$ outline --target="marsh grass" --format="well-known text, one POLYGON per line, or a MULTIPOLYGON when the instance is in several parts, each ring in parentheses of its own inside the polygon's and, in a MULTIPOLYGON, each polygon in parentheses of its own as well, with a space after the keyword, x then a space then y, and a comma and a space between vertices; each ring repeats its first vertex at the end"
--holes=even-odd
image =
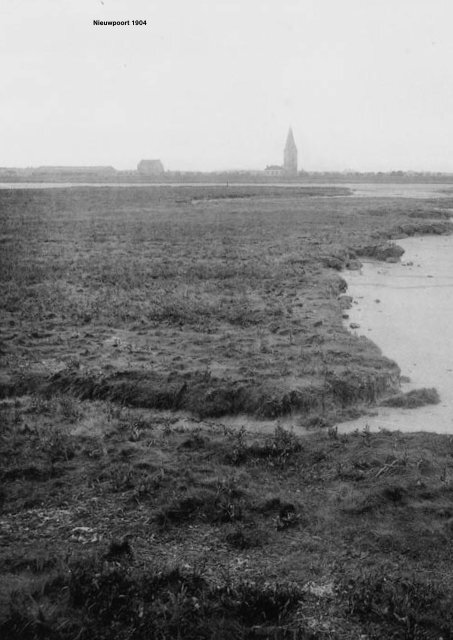
POLYGON ((302 450, 302 441, 291 431, 277 425, 272 435, 265 438, 264 442, 255 442, 249 443, 245 429, 243 427, 239 431, 231 433, 231 443, 229 450, 226 454, 226 460, 231 463, 237 465, 242 464, 248 461, 260 461, 266 464, 284 467, 290 462, 294 455, 302 450))
POLYGON ((27 597, 17 592, 12 600, 10 614, 0 627, 3 634, 12 640, 20 638, 33 639, 46 636, 62 640, 97 638, 131 638, 142 639, 156 637, 166 640, 182 637, 195 640, 214 637, 225 640, 254 637, 253 630, 264 625, 275 625, 275 629, 290 618, 304 595, 295 585, 284 585, 241 580, 234 584, 228 582, 216 587, 210 586, 200 572, 184 570, 178 567, 141 571, 123 564, 103 564, 93 559, 68 565, 67 571, 44 583, 40 590, 27 597), (50 595, 56 600, 56 606, 49 607, 45 601, 50 595))
POLYGON ((184 491, 179 495, 174 496, 169 502, 158 511, 156 518, 157 523, 161 526, 168 526, 198 519, 214 524, 234 522, 242 519, 245 505, 244 492, 230 482, 221 481, 213 488, 201 487, 195 488, 184 491))
POLYGON ((349 612, 363 620, 369 632, 375 637, 376 633, 389 634, 389 637, 422 639, 432 637, 450 637, 453 630, 453 615, 450 607, 452 594, 450 585, 441 582, 443 580, 429 578, 422 581, 416 573, 399 574, 391 571, 386 575, 375 572, 363 572, 347 585, 349 612))
MULTIPOLYGON (((351 337, 341 323, 340 296, 346 285, 337 272, 366 247, 373 251, 398 228, 410 222, 412 233, 424 232, 426 225, 437 224, 431 215, 448 207, 448 201, 386 200, 380 208, 375 200, 327 197, 312 198, 309 191, 257 187, 216 188, 73 189, 2 192, 0 196, 3 237, 0 270, 0 291, 10 345, 18 365, 7 367, 14 377, 24 370, 20 385, 2 382, 0 392, 5 395, 39 390, 43 382, 30 368, 27 354, 33 353, 35 361, 78 359, 79 371, 71 371, 74 378, 98 364, 105 374, 123 369, 138 372, 151 369, 159 381, 145 407, 178 408, 175 398, 165 398, 165 387, 169 379, 189 388, 180 405, 202 417, 244 412, 271 418, 297 411, 309 413, 340 411, 352 405, 372 403, 384 393, 398 390, 398 369, 372 345, 351 337), (106 328, 121 335, 113 351, 105 348, 106 328), (207 354, 219 373, 203 380, 207 354), (319 344, 330 355, 326 367, 319 362, 319 344), (63 343, 71 341, 71 356, 63 343), (115 355, 122 356, 121 367, 115 355)), ((143 401, 143 393, 134 399, 128 393, 119 402, 143 401)), ((113 389, 102 396, 116 398, 113 389)))
POLYGON ((408 392, 394 395, 384 399, 381 403, 385 406, 413 409, 430 404, 438 404, 440 400, 439 394, 435 388, 421 388, 419 389, 415 389, 408 392))
POLYGON ((431 434, 357 433, 344 436, 314 427, 334 426, 342 416, 375 405, 383 396, 399 392, 399 370, 369 340, 355 338, 342 325, 342 316, 349 303, 339 270, 367 247, 384 259, 400 252, 386 242, 402 233, 450 232, 449 222, 433 220, 432 212, 451 207, 451 200, 330 198, 331 191, 297 191, 184 187, 175 189, 73 189, 1 192, 0 297, 3 311, 0 374, 0 498, 2 537, 0 552, 0 635, 4 638, 74 640, 100 638, 241 638, 268 637, 335 638, 452 636, 450 591, 432 578, 450 571, 453 546, 452 444, 448 438, 431 434), (304 439, 278 425, 270 435, 249 433, 247 414, 263 418, 294 417, 294 424, 314 428, 304 439), (213 418, 242 414, 245 428, 235 433, 213 418), (322 584, 332 585, 324 596, 322 584))
MULTIPOLYGON (((432 579, 433 571, 443 575, 449 565, 453 542, 451 442, 435 434, 359 433, 333 437, 322 430, 302 439, 279 425, 269 436, 224 427, 220 424, 172 420, 158 411, 112 407, 111 402, 83 401, 75 423, 71 410, 64 418, 58 396, 44 404, 32 398, 2 405, 1 472, 3 492, 1 521, 10 541, 0 551, 0 566, 11 607, 0 609, 1 637, 19 638, 150 637, 159 628, 162 637, 249 637, 296 632, 302 637, 323 638, 324 621, 333 620, 345 637, 358 639, 362 633, 389 634, 422 628, 424 634, 438 632, 436 617, 452 600, 448 589, 437 603, 440 586, 432 579), (64 441, 67 436, 75 454, 72 458, 53 431, 41 432, 47 422, 60 431, 64 441), (313 595, 306 584, 333 584, 328 597, 313 595), (48 470, 42 476, 26 472, 33 454, 35 467, 48 470), (131 425, 141 424, 145 435, 131 440, 131 425), (105 432, 87 433, 95 415, 105 432), (384 583, 378 581, 389 564, 393 567, 384 583), (409 578, 402 583, 406 571, 419 586, 411 590, 409 578), (54 446, 59 454, 50 474, 54 446), (102 452, 92 457, 92 446, 102 452), (388 612, 392 606, 400 619, 388 612)), ((444 616, 443 634, 452 632, 449 616, 444 616)))

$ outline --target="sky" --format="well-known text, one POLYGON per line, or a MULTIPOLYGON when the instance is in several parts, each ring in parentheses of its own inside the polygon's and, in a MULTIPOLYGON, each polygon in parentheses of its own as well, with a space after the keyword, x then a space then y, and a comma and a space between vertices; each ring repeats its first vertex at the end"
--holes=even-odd
POLYGON ((0 166, 79 165, 111 165, 118 169, 134 169, 141 158, 160 158, 168 170, 262 169, 268 164, 281 164, 287 130, 291 124, 299 153, 299 167, 308 171, 343 170, 377 171, 402 170, 453 171, 453 3, 449 0, 38 0, 1 0, 0 9, 0 166), (146 20, 146 25, 94 26, 93 20, 135 20, 146 20))

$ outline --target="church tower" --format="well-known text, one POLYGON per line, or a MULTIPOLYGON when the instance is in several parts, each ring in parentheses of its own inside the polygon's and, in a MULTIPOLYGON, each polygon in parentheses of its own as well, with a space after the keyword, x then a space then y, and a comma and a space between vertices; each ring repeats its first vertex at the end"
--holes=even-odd
POLYGON ((284 174, 291 176, 297 176, 297 148, 294 139, 292 129, 290 126, 288 133, 284 150, 284 159, 283 166, 284 174))

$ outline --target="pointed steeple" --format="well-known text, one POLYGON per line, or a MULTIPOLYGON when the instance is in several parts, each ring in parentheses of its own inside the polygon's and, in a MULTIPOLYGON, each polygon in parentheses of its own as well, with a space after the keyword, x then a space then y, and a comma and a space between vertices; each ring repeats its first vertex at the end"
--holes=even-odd
POLYGON ((292 127, 290 126, 288 131, 285 148, 290 148, 288 147, 296 148, 292 127))
POLYGON ((284 151, 284 158, 283 167, 285 174, 293 176, 297 175, 297 149, 294 138, 292 127, 290 127, 288 132, 285 146, 284 151))

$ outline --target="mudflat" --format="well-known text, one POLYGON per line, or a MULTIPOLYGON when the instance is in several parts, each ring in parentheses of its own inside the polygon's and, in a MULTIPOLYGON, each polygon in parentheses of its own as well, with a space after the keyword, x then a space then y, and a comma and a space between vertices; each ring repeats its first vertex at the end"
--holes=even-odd
POLYGON ((351 303, 341 271, 359 268, 361 257, 394 261, 401 255, 393 241, 405 235, 450 233, 451 198, 356 197, 344 187, 261 188, 257 185, 224 187, 74 188, 0 191, 2 336, 0 365, 2 474, 1 628, 4 637, 92 638, 96 637, 171 638, 304 637, 317 638, 426 637, 431 633, 452 634, 450 569, 453 505, 451 440, 432 434, 369 433, 337 434, 335 423, 362 413, 400 392, 400 370, 369 339, 353 335, 344 324, 351 303), (271 433, 254 432, 252 419, 276 421, 271 433), (294 425, 293 432, 277 423, 279 418, 294 425), (232 416, 243 429, 227 426, 232 416))

